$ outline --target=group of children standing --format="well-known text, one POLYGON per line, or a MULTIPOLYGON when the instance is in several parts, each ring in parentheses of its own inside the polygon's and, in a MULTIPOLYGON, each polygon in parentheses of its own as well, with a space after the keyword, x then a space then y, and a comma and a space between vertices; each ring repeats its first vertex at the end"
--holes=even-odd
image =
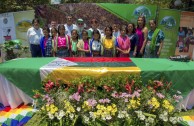
POLYGON ((42 54, 42 56, 47 57, 54 57, 52 56, 61 57, 115 57, 142 57, 143 52, 146 45, 148 30, 145 25, 145 18, 141 17, 139 17, 137 23, 137 28, 133 23, 129 23, 126 27, 125 25, 121 26, 119 35, 118 33, 117 35, 119 36, 114 36, 114 32, 112 26, 108 26, 104 28, 104 36, 101 36, 100 31, 97 29, 93 29, 92 35, 89 39, 88 31, 83 29, 81 33, 82 37, 80 40, 79 38, 78 30, 74 29, 71 32, 71 37, 65 34, 65 26, 61 24, 58 28, 52 28, 51 31, 51 36, 49 35, 50 31, 50 29, 45 27, 44 29, 43 27, 44 38, 43 36, 40 43, 42 54))
POLYGON ((45 27, 43 30, 44 37, 42 37, 40 44, 42 52, 42 56, 45 57, 50 57, 54 56, 59 57, 71 57, 69 56, 76 57, 101 57, 99 56, 108 57, 115 57, 116 55, 120 57, 129 57, 129 53, 131 48, 131 45, 129 37, 127 35, 127 27, 122 26, 121 31, 121 35, 116 38, 113 35, 113 30, 111 26, 109 26, 105 27, 105 36, 102 37, 98 29, 93 30, 91 39, 88 36, 88 31, 83 29, 82 34, 82 39, 79 39, 77 30, 73 29, 71 32, 71 37, 65 34, 65 29, 64 25, 60 25, 59 24, 58 29, 54 28, 51 29, 52 38, 49 34, 50 33, 50 29, 45 27))

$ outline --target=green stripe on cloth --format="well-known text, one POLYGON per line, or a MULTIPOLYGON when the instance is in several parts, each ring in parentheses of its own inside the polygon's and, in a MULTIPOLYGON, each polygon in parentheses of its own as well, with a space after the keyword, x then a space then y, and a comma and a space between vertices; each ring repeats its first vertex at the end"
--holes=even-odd
MULTIPOLYGON (((78 65, 76 67, 128 67, 132 66, 135 67, 136 65, 132 62, 88 62, 90 63, 86 62, 76 62, 78 65)), ((76 66, 72 66, 74 67, 76 66)))
POLYGON ((178 90, 182 92, 184 97, 185 96, 188 95, 189 92, 193 89, 194 89, 194 76, 193 78, 194 72, 194 62, 183 62, 171 61, 167 59, 158 59, 140 58, 132 58, 132 60, 141 70, 141 75, 143 79, 145 82, 150 79, 159 79, 162 77, 164 77, 167 81, 171 81, 172 83, 172 87, 176 90, 178 90))
POLYGON ((41 86, 40 71, 39 72, 40 67, 41 67, 55 59, 57 58, 24 58, 22 59, 17 59, 5 62, 0 64, 0 74, 4 75, 6 78, 20 89, 30 96, 33 96, 32 90, 35 89, 41 89, 41 86), (28 79, 31 78, 30 80, 28 79), (27 87, 29 88, 26 88, 27 87))

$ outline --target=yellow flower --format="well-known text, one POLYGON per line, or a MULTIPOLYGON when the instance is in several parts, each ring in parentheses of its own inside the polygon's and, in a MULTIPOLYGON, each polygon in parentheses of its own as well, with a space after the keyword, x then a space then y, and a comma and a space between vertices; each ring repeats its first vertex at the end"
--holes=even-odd
POLYGON ((171 112, 175 109, 174 108, 171 104, 168 109, 169 112, 171 112))
POLYGON ((89 106, 88 101, 84 101, 83 106, 82 104, 82 108, 86 110, 89 110, 93 107, 89 106))
POLYGON ((69 113, 74 113, 75 111, 74 107, 72 106, 70 102, 65 100, 64 102, 65 104, 64 108, 66 109, 66 113, 68 114, 69 113))
POLYGON ((154 106, 153 107, 153 111, 154 111, 158 108, 160 107, 160 103, 158 101, 154 96, 152 99, 148 101, 148 105, 154 106))
POLYGON ((112 106, 108 106, 107 109, 107 111, 111 112, 113 110, 112 106))
POLYGON ((167 108, 168 112, 172 112, 174 110, 174 106, 172 106, 170 102, 168 100, 164 100, 163 103, 162 107, 163 106, 166 110, 167 108))
POLYGON ((99 116, 102 114, 102 110, 97 110, 96 115, 99 116))
POLYGON ((114 108, 118 107, 114 104, 112 104, 112 107, 114 108))
POLYGON ((134 109, 138 108, 140 106, 140 102, 137 98, 137 100, 132 99, 129 101, 129 105, 126 107, 129 109, 133 108, 134 109))

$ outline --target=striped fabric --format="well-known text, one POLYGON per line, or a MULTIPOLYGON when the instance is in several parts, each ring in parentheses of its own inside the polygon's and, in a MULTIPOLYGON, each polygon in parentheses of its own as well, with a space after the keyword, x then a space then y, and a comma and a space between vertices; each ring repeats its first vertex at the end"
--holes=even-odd
MULTIPOLYGON (((190 126, 194 126, 194 116, 184 116, 182 117, 184 121, 186 121, 189 125, 190 126)), ((185 126, 186 126, 186 125, 185 124, 185 126)))
POLYGON ((30 106, 28 106, 22 105, 15 109, 11 109, 10 107, 5 107, 5 109, 1 111, 0 112, 0 126, 21 126, 25 124, 30 120, 32 116, 36 111, 36 109, 34 109, 30 106))

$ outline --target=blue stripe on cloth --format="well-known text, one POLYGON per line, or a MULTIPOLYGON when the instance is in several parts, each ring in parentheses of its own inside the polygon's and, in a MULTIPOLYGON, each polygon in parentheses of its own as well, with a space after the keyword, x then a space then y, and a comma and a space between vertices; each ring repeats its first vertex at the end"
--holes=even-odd
POLYGON ((19 126, 22 126, 28 122, 28 121, 32 118, 27 116, 25 117, 19 122, 19 126))
POLYGON ((0 104, 0 111, 4 110, 5 108, 3 104, 1 102, 0 104))
POLYGON ((17 120, 12 119, 11 122, 10 126, 21 126, 17 124, 20 122, 17 120))
POLYGON ((31 118, 32 117, 27 116, 22 119, 20 120, 22 121, 14 120, 16 119, 11 119, 11 121, 9 125, 7 121, 7 123, 3 123, 2 126, 22 126, 28 122, 31 118))

